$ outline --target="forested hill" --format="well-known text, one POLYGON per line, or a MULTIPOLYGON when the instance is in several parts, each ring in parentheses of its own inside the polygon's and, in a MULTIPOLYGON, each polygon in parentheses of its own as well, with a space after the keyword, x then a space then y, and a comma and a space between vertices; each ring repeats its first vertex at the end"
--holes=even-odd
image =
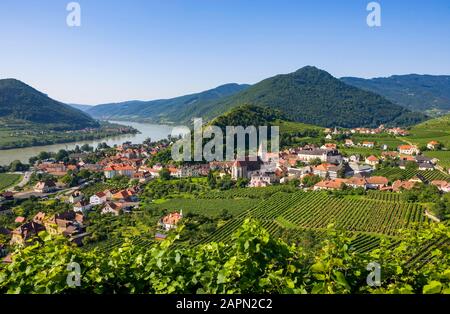
POLYGON ((425 115, 414 113, 393 103, 379 95, 348 85, 324 71, 311 66, 307 66, 293 73, 275 76, 262 81, 234 95, 218 101, 214 104, 196 108, 196 113, 211 119, 234 107, 245 104, 263 106, 279 110, 293 121, 329 127, 337 126, 344 127, 355 127, 360 126, 375 127, 381 124, 410 125, 415 124, 426 119, 425 115))
POLYGON ((209 107, 217 100, 234 94, 246 89, 249 85, 232 83, 220 86, 216 88, 198 93, 178 97, 170 99, 165 99, 149 101, 131 101, 119 103, 102 104, 89 109, 86 111, 94 117, 106 119, 117 119, 159 122, 184 122, 188 121, 193 117, 201 117, 201 115, 196 115, 196 108, 209 107))
POLYGON ((245 105, 234 108, 230 111, 222 115, 215 118, 210 124, 224 128, 227 126, 241 126, 245 127, 250 126, 266 126, 273 125, 274 122, 281 120, 286 120, 286 118, 282 112, 267 107, 263 107, 252 105, 245 105))
POLYGON ((450 76, 442 75, 423 75, 411 74, 409 75, 396 75, 388 77, 383 77, 370 79, 366 79, 353 77, 345 77, 341 78, 342 81, 353 86, 382 95, 391 101, 412 110, 422 111, 427 110, 439 110, 450 111, 450 76))
POLYGON ((14 121, 24 121, 38 124, 44 127, 50 127, 54 129, 81 129, 89 127, 98 127, 99 123, 87 114, 66 104, 56 101, 26 84, 16 79, 2 79, 0 82, 0 118, 3 122, 14 121))

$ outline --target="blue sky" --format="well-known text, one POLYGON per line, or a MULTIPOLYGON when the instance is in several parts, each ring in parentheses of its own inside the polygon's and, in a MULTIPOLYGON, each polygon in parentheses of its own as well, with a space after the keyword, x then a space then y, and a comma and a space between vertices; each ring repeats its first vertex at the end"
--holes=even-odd
POLYGON ((366 23, 368 0, 182 0, 131 0, 127 1, 81 0, 81 27, 69 28, 66 24, 66 5, 71 1, 57 0, 26 1, 22 0, 1 0, 0 5, 0 78, 13 77, 23 81, 59 100, 66 102, 91 104, 138 99, 144 100, 171 97, 204 90, 229 82, 253 83, 280 73, 288 73, 306 65, 315 65, 338 77, 345 76, 375 77, 409 73, 450 74, 450 0, 380 0, 382 11, 382 25, 378 28, 369 28, 366 23))

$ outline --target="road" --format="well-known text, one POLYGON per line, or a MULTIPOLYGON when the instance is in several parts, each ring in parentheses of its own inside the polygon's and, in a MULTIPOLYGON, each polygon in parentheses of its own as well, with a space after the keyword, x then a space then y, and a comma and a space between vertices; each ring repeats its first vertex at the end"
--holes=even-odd
POLYGON ((21 188, 25 186, 30 180, 32 173, 31 171, 28 171, 24 173, 21 182, 19 182, 16 186, 21 188))
POLYGON ((70 188, 60 189, 50 193, 41 193, 33 191, 29 191, 19 192, 14 195, 14 198, 19 199, 25 199, 29 198, 33 196, 38 198, 49 197, 58 194, 70 195, 75 191, 80 189, 83 185, 83 184, 70 188))
POLYGON ((11 174, 18 174, 22 175, 22 178, 20 182, 9 188, 5 191, 13 192, 17 186, 21 188, 26 185, 29 181, 31 177, 32 172, 30 171, 28 171, 24 173, 20 172, 14 172, 11 174))

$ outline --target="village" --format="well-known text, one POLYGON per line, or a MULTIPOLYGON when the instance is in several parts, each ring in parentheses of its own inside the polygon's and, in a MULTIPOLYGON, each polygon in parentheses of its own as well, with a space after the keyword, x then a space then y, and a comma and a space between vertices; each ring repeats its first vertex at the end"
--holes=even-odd
MULTIPOLYGON (((342 141, 333 141, 333 137, 344 131, 325 129, 325 142, 322 146, 310 145, 283 149, 279 154, 267 153, 256 160, 234 161, 202 163, 175 163, 166 156, 171 144, 168 140, 138 144, 124 143, 116 147, 101 150, 100 158, 92 163, 92 152, 69 153, 65 161, 58 161, 53 158, 36 161, 31 171, 45 178, 37 182, 27 190, 4 192, 0 199, 0 204, 16 199, 36 198, 45 199, 57 198, 70 206, 71 210, 53 215, 41 211, 29 219, 19 216, 14 220, 21 225, 13 230, 0 229, 2 233, 10 236, 10 245, 23 245, 32 237, 44 230, 51 234, 63 235, 71 242, 79 246, 83 245, 83 239, 90 236, 86 231, 85 218, 90 211, 98 211, 103 215, 127 215, 140 207, 140 193, 147 183, 153 180, 204 177, 212 174, 220 178, 229 177, 234 181, 238 180, 251 189, 283 184, 294 184, 300 189, 316 191, 321 189, 329 191, 347 189, 377 190, 388 192, 399 192, 412 189, 418 183, 436 186, 441 192, 446 193, 450 191, 449 181, 438 179, 430 180, 424 173, 445 173, 436 167, 438 160, 424 156, 417 146, 406 144, 398 146, 396 151, 389 150, 381 144, 370 141, 364 141, 357 143, 347 138, 342 141), (126 185, 117 189, 104 189, 91 194, 83 192, 88 186, 104 181, 112 180, 125 177, 126 185), (407 179, 389 177, 377 174, 383 168, 413 170, 415 175, 407 179), (377 144, 383 152, 379 155, 341 154, 340 149, 355 147, 366 148, 369 154, 377 144), (67 186, 67 177, 78 178, 79 173, 89 173, 88 178, 78 180, 74 186, 67 186)), ((182 210, 170 212, 159 220, 155 239, 162 240, 166 238, 169 231, 174 229, 183 217, 182 210)), ((376 129, 358 129, 346 130, 345 133, 378 134, 382 132, 403 136, 408 132, 399 128, 385 129, 381 127, 376 129)), ((427 146, 430 151, 443 148, 437 141, 430 141, 427 146)))

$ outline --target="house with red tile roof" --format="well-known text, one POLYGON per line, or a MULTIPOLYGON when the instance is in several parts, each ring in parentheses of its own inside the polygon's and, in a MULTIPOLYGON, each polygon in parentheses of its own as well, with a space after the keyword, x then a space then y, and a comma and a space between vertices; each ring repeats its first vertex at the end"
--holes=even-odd
POLYGON ((375 144, 374 142, 370 141, 363 141, 362 146, 365 147, 370 148, 374 148, 375 144))
POLYGON ((372 176, 374 177, 370 177, 366 178, 367 183, 367 187, 370 189, 380 189, 388 186, 389 182, 390 181, 386 178, 381 176, 372 176))
POLYGON ((427 148, 431 150, 434 150, 438 148, 440 144, 440 143, 434 140, 432 141, 431 141, 427 144, 427 148))
POLYGON ((29 240, 32 238, 40 232, 45 230, 45 227, 42 225, 33 221, 26 223, 15 229, 11 232, 11 237, 10 244, 13 245, 17 244, 19 245, 23 245, 27 243, 25 242, 29 240))
POLYGON ((413 145, 401 145, 397 147, 400 154, 408 155, 419 154, 420 152, 420 151, 417 146, 413 145))
POLYGON ((158 225, 167 231, 176 228, 179 222, 183 217, 182 211, 178 212, 171 213, 165 216, 159 221, 158 225))
POLYGON ((121 214, 121 213, 125 213, 130 212, 130 209, 131 207, 125 203, 117 202, 106 202, 101 212, 103 214, 107 214, 112 213, 112 214, 117 216, 121 214))
POLYGON ((376 156, 372 155, 370 156, 365 159, 365 163, 372 166, 377 166, 375 165, 379 164, 379 160, 376 156))
POLYGON ((106 192, 104 191, 100 192, 99 192, 91 196, 89 200, 90 204, 93 206, 104 204, 108 199, 108 196, 106 192))
POLYGON ((392 190, 395 192, 399 192, 403 190, 409 190, 413 189, 416 184, 416 182, 409 181, 405 181, 397 180, 392 185, 392 190))
POLYGON ((446 193, 450 192, 450 183, 446 181, 442 180, 435 180, 430 183, 438 188, 439 190, 445 193, 446 193))
POLYGON ((337 178, 338 179, 328 180, 324 180, 320 182, 319 182, 314 186, 314 190, 339 190, 348 182, 347 179, 343 179, 337 178))
POLYGON ((49 193, 55 191, 57 188, 55 182, 51 180, 46 180, 48 181, 39 181, 34 187, 34 191, 40 193, 49 193))
POLYGON ((131 178, 134 174, 136 172, 136 168, 130 165, 122 164, 110 164, 104 168, 104 173, 105 177, 109 179, 119 175, 126 176, 131 178))

